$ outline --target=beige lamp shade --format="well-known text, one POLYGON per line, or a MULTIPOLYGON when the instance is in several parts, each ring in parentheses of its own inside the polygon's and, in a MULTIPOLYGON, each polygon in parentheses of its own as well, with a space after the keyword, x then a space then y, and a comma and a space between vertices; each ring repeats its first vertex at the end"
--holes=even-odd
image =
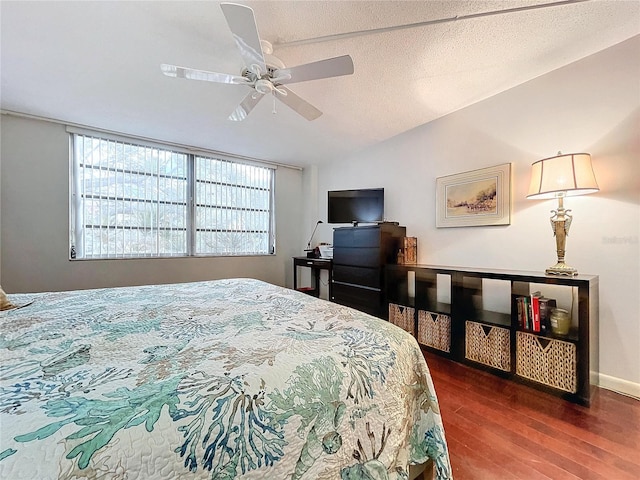
POLYGON ((576 153, 556 156, 540 160, 532 164, 531 182, 527 198, 538 199, 554 198, 560 196, 573 196, 593 193, 599 191, 591 163, 591 155, 584 153, 576 153))

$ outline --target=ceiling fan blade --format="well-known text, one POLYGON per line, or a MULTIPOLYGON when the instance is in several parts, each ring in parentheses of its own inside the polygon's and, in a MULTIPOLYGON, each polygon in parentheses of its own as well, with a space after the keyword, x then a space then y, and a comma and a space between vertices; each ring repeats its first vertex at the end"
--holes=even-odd
POLYGON ((273 73, 275 83, 280 84, 287 84, 338 76, 349 75, 354 73, 354 67, 352 59, 348 54, 343 56, 331 58, 294 67, 277 70, 273 73))
POLYGON ((265 61, 253 11, 250 7, 232 3, 221 3, 221 8, 246 66, 252 72, 252 65, 258 65, 262 74, 266 73, 265 61))
POLYGON ((281 101, 306 119, 310 121, 314 120, 321 116, 322 112, 295 94, 287 88, 279 85, 278 89, 273 91, 274 95, 281 101), (286 95, 281 94, 278 90, 282 90, 286 92, 286 95))
POLYGON ((184 78, 192 80, 197 80, 220 83, 235 84, 243 84, 248 82, 247 78, 240 76, 206 71, 171 65, 165 64, 161 64, 161 70, 164 75, 177 78, 184 78))
POLYGON ((252 90, 249 94, 247 94, 241 102, 228 118, 233 121, 241 121, 245 119, 252 110, 263 97, 264 95, 252 90))

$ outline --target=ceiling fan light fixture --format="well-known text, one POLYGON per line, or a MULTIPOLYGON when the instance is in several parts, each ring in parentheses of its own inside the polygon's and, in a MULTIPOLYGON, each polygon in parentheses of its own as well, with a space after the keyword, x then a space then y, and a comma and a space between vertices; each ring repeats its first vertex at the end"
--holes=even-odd
POLYGON ((274 85, 272 84, 270 80, 264 79, 258 79, 255 83, 254 87, 257 92, 264 95, 272 92, 274 88, 274 85))
POLYGON ((287 73, 281 73, 278 71, 276 71, 277 76, 271 78, 272 82, 277 85, 278 83, 285 82, 291 79, 292 78, 291 74, 287 73))

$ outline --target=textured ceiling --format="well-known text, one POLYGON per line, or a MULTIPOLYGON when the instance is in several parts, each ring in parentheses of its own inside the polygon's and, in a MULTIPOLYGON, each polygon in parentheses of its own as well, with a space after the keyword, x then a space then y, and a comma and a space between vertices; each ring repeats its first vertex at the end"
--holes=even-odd
POLYGON ((246 86, 208 83, 162 76, 159 65, 165 63, 224 73, 240 74, 243 64, 218 2, 95 2, 13 2, 4 0, 0 4, 1 36, 1 109, 261 159, 302 166, 342 157, 491 96, 615 44, 640 33, 640 2, 636 0, 597 0, 477 17, 477 13, 554 3, 548 0, 422 1, 254 1, 240 2, 253 8, 261 38, 274 43, 275 53, 288 67, 349 53, 354 60, 354 75, 293 84, 289 88, 325 113, 310 123, 281 103, 265 98, 242 123, 226 119, 248 91, 246 86), (384 31, 323 41, 297 42, 304 39, 374 29, 384 31), (387 28, 421 22, 432 23, 412 28, 387 28), (437 19, 454 19, 458 19, 435 24, 437 19))

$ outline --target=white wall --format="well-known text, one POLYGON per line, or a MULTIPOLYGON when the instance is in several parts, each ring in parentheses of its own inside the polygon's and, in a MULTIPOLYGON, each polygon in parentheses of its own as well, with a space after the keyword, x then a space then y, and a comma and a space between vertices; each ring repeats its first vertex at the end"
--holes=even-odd
POLYGON ((2 166, 0 208, 0 266, 3 288, 9 293, 63 290, 157 283, 183 282, 235 277, 253 277, 281 285, 292 285, 292 256, 300 254, 303 234, 299 227, 302 216, 302 171, 281 167, 276 170, 276 255, 266 256, 211 258, 185 258, 73 261, 68 260, 69 236, 69 137, 63 125, 45 121, 2 115, 0 122, 2 166))
MULTIPOLYGON (((567 244, 567 263, 582 273, 600 275, 600 361, 601 383, 640 396, 640 54, 640 36, 630 40, 474 105, 389 140, 357 155, 318 167, 318 217, 326 221, 326 191, 334 189, 372 187, 385 187, 385 218, 407 226, 407 235, 418 237, 419 263, 540 271, 555 263, 555 243, 549 224, 550 210, 557 207, 557 202, 527 200, 530 165, 535 161, 558 153, 591 152, 595 172, 601 191, 597 194, 567 198, 565 207, 573 210, 574 218, 567 244), (501 164, 512 162, 512 220, 509 226, 435 229, 435 182, 437 177, 501 164)), ((331 241, 332 228, 324 225, 316 241, 331 241)))

